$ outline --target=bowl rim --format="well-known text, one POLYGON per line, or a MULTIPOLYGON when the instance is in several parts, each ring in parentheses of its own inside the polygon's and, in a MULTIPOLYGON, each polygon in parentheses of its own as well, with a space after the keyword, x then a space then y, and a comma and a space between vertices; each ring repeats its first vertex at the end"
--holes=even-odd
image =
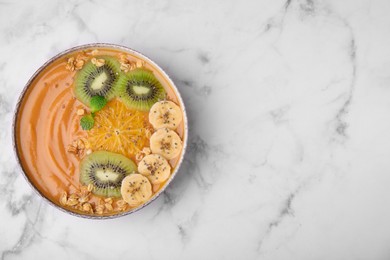
POLYGON ((79 45, 62 51, 51 58, 38 68, 25 85, 20 94, 15 106, 12 123, 13 132, 12 137, 13 148, 17 161, 18 168, 22 172, 24 177, 32 188, 41 198, 52 206, 71 215, 87 219, 112 219, 122 217, 138 211, 145 207, 155 200, 162 194, 172 181, 178 172, 183 161, 187 146, 188 140, 188 122, 185 105, 179 91, 173 81, 165 71, 151 59, 138 51, 122 45, 109 43, 90 43, 88 44, 79 45), (27 92, 32 85, 32 83, 45 68, 58 59, 70 53, 81 50, 92 48, 109 48, 123 51, 138 56, 156 68, 168 82, 173 89, 180 103, 182 109, 183 117, 184 130, 182 151, 176 167, 165 184, 151 199, 137 207, 125 212, 121 212, 117 214, 107 216, 91 215, 86 215, 71 211, 58 205, 45 196, 31 181, 26 172, 22 164, 18 149, 17 140, 17 122, 21 109, 21 105, 25 97, 27 92))

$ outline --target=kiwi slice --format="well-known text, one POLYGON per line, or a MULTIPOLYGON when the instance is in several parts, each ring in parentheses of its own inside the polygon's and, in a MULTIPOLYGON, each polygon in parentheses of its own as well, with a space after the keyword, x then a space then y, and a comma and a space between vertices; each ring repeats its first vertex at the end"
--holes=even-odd
POLYGON ((94 186, 92 192, 96 195, 107 197, 121 197, 121 184, 123 179, 128 175, 132 173, 136 170, 136 166, 134 162, 128 158, 120 154, 103 151, 96 151, 85 157, 80 164, 80 182, 87 187, 90 183, 94 186))
POLYGON ((108 100, 112 99, 115 95, 115 91, 117 82, 120 77, 120 66, 119 62, 115 59, 111 57, 107 56, 95 57, 98 59, 104 59, 105 61, 104 66, 98 67, 90 61, 86 63, 80 71, 78 71, 75 77, 75 94, 78 99, 88 106, 92 97, 97 95, 105 97, 108 100))
POLYGON ((119 79, 118 84, 118 96, 127 107, 144 111, 149 111, 153 104, 160 100, 164 99, 166 96, 165 90, 161 84, 153 74, 152 72, 144 69, 137 69, 127 73, 119 79))

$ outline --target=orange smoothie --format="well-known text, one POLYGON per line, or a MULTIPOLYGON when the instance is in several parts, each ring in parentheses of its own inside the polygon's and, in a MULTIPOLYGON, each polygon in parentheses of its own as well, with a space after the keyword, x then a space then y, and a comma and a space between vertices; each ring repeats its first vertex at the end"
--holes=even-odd
MULTIPOLYGON (((39 191, 52 202, 71 211, 83 214, 97 214, 90 212, 84 212, 74 208, 60 205, 61 193, 71 194, 80 190, 79 171, 80 162, 86 154, 81 156, 68 152, 68 146, 81 138, 88 139, 88 131, 83 130, 80 126, 80 115, 77 111, 84 110, 86 114, 90 112, 90 108, 75 98, 74 83, 76 71, 69 71, 66 67, 69 58, 84 54, 86 61, 94 57, 88 55, 93 49, 85 49, 67 54, 55 60, 42 71, 34 79, 23 97, 18 113, 16 123, 16 139, 17 149, 23 169, 30 180, 39 191)), ((124 54, 130 60, 135 62, 140 60, 144 62, 144 67, 152 72, 164 88, 167 94, 167 99, 180 106, 179 100, 169 81, 154 65, 133 54, 114 49, 104 48, 97 48, 98 54, 110 56, 117 58, 119 54, 124 54)), ((176 131, 184 142, 184 124, 182 120, 176 131)), ((103 198, 90 193, 89 203, 96 204, 103 198)), ((168 161, 174 172, 181 155, 168 161)), ((145 125, 150 126, 148 119, 148 112, 139 111, 140 115, 143 115, 145 125)), ((153 194, 157 193, 166 183, 153 185, 153 194)), ((106 110, 120 101, 116 98, 108 103, 106 110)), ((136 154, 123 154, 136 162, 136 154)), ((102 215, 112 215, 118 212, 104 212, 102 215)), ((148 141, 142 146, 149 147, 148 141)), ((126 118, 119 119, 126 122, 126 118)), ((114 204, 118 199, 114 197, 114 204)), ((125 209, 131 210, 132 206, 125 209)))

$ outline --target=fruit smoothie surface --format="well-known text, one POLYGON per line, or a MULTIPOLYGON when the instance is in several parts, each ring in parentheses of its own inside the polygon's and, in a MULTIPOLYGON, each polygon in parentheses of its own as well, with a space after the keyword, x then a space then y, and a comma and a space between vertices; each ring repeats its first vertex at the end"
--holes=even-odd
MULTIPOLYGON (((177 135, 182 142, 186 138, 183 119, 171 129, 159 130, 161 124, 150 122, 151 114, 157 111, 150 106, 158 100, 140 102, 137 98, 131 101, 122 94, 107 95, 103 106, 95 113, 89 104, 90 97, 85 98, 76 91, 88 91, 80 87, 78 90, 76 84, 89 84, 96 95, 104 84, 110 81, 110 74, 103 71, 108 66, 111 59, 118 64, 117 72, 111 75, 124 75, 141 70, 154 76, 165 92, 162 102, 170 101, 182 109, 179 99, 171 83, 159 69, 134 53, 128 53, 121 49, 100 47, 91 49, 82 49, 60 56, 41 70, 31 82, 23 96, 17 113, 15 138, 21 165, 28 178, 40 193, 52 202, 70 211, 85 215, 111 215, 130 210, 147 202, 164 186, 180 160, 182 151, 178 151, 174 156, 157 142, 154 148, 150 138, 162 140, 159 135, 166 133, 177 135), (138 167, 142 159, 149 154, 155 154, 155 160, 162 159, 169 163, 164 165, 172 169, 159 179, 157 175, 139 174, 138 167), (145 188, 147 192, 140 195, 148 198, 134 204, 136 190, 130 190, 120 186, 124 177, 131 174, 140 176, 137 180, 126 180, 131 185, 139 180, 140 186, 147 182, 145 188), (115 193, 112 186, 106 189, 106 185, 91 183, 93 178, 100 178, 103 183, 119 182, 115 193), (119 171, 117 166, 110 164, 123 163, 121 158, 131 161, 119 171), (83 126, 81 122, 84 117, 93 121, 93 126, 87 124, 83 126), (80 177, 80 170, 97 176, 80 177), (83 72, 86 83, 77 83, 83 72), (106 175, 105 161, 109 164, 110 172, 106 175), (131 195, 128 199, 121 197, 120 192, 131 195), (109 154, 115 154, 113 159, 109 154), (98 154, 103 151, 108 153, 98 154)), ((141 74, 141 79, 133 76, 128 81, 122 80, 122 87, 135 79, 143 81, 146 74, 141 74)), ((132 89, 137 93, 144 95, 149 89, 137 86, 132 89)), ((102 91, 98 93, 103 96, 107 93, 102 91)))

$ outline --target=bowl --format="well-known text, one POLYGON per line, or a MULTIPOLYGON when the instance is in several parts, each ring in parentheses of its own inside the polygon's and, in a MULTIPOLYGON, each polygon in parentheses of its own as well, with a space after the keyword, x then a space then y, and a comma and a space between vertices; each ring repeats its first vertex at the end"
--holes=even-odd
POLYGON ((52 206, 62 211, 74 216, 90 219, 111 219, 120 217, 131 214, 145 207, 160 196, 173 180, 177 173, 182 163, 186 151, 188 135, 188 122, 184 103, 181 97, 180 93, 175 85, 168 75, 154 62, 149 58, 139 52, 127 47, 115 44, 103 43, 92 43, 78 46, 68 49, 56 55, 45 63, 33 74, 24 87, 20 95, 15 108, 13 123, 13 142, 14 152, 17 159, 18 165, 23 175, 32 188, 41 198, 52 206), (162 188, 157 192, 148 201, 141 205, 124 212, 119 212, 113 215, 90 215, 74 212, 58 205, 52 201, 40 191, 32 181, 22 163, 19 146, 18 147, 17 124, 21 111, 21 105, 25 98, 29 97, 25 94, 35 85, 31 85, 40 74, 47 67, 55 61, 62 58, 68 54, 74 52, 93 48, 107 48, 116 50, 140 57, 140 58, 153 66, 164 78, 169 84, 176 95, 183 114, 183 123, 184 127, 183 134, 183 147, 176 166, 168 179, 162 188))

